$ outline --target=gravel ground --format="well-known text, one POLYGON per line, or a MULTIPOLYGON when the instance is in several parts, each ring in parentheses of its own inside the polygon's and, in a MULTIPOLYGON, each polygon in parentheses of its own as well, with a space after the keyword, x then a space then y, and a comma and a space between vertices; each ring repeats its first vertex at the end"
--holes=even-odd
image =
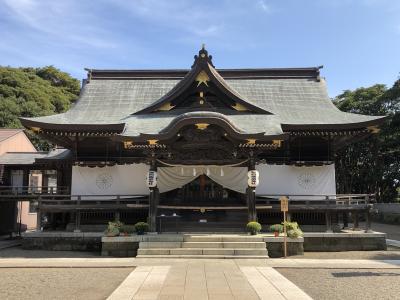
POLYGON ((392 248, 388 247, 388 251, 354 251, 332 252, 304 252, 304 255, 290 256, 290 258, 301 259, 308 259, 306 258, 313 259, 360 259, 383 260, 400 260, 400 248, 392 248))
POLYGON ((128 275, 132 270, 132 268, 2 268, 0 271, 0 299, 14 300, 22 300, 27 299, 32 300, 61 299, 65 300, 74 299, 90 300, 105 299, 111 294, 128 275))
POLYGON ((387 238, 389 239, 400 240, 400 225, 395 225, 385 224, 373 222, 371 226, 372 230, 380 232, 383 232, 387 234, 387 238))
POLYGON ((362 300, 391 299, 399 299, 400 295, 400 269, 391 269, 389 270, 375 269, 304 269, 278 268, 276 270, 299 287, 315 300, 334 300, 336 299, 345 300, 364 299, 362 300))

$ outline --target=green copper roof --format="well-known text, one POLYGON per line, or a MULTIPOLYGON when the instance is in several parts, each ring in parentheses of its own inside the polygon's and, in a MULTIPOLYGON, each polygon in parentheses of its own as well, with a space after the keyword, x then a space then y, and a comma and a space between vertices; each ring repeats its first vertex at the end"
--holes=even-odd
MULTIPOLYGON (((169 125, 175 123, 178 118, 185 116, 195 118, 200 116, 193 115, 197 113, 203 113, 204 117, 213 118, 215 113, 205 112, 195 112, 191 113, 187 113, 179 115, 173 114, 157 114, 133 115, 123 121, 127 122, 125 129, 122 135, 125 136, 138 136, 142 133, 151 134, 157 134, 162 133, 165 128, 169 125)), ((224 119, 235 127, 234 130, 241 134, 260 134, 262 133, 266 135, 279 135, 283 133, 279 120, 276 116, 268 115, 234 114, 236 115, 223 115, 224 119)))
MULTIPOLYGON (((251 133, 280 134, 282 130, 279 125, 286 126, 306 126, 326 128, 338 126, 342 128, 360 128, 371 125, 384 117, 360 115, 342 112, 337 109, 327 95, 326 83, 323 79, 308 77, 271 77, 251 78, 236 76, 225 78, 226 83, 234 90, 255 105, 274 115, 253 114, 235 114, 227 116, 234 124, 244 132, 251 133)), ((70 110, 62 114, 26 119, 37 123, 39 128, 44 124, 63 124, 67 125, 82 124, 116 124, 125 123, 125 130, 123 135, 153 134, 159 132, 169 124, 176 117, 177 112, 144 114, 132 115, 160 99, 174 87, 181 79, 177 78, 134 78, 127 78, 98 78, 85 85, 78 101, 70 110)))

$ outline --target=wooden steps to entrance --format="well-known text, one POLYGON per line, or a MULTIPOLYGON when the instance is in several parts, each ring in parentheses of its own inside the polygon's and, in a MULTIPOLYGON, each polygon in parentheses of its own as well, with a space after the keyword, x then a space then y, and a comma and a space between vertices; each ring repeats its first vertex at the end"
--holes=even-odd
POLYGON ((158 236, 152 241, 140 242, 137 257, 148 258, 152 257, 187 258, 268 258, 268 254, 265 243, 262 238, 242 235, 197 235, 185 234, 181 239, 173 240, 169 239, 164 241, 158 236))

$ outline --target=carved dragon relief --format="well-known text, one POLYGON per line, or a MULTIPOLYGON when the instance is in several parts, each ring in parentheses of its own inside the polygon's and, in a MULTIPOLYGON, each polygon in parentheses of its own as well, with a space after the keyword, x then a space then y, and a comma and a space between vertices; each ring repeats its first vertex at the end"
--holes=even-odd
POLYGON ((189 126, 183 129, 178 135, 178 139, 173 142, 170 146, 171 154, 176 158, 182 160, 188 159, 193 160, 215 160, 228 159, 232 158, 235 146, 232 142, 226 139, 224 135, 225 132, 220 128, 215 126, 208 126, 202 129, 198 127, 189 126))

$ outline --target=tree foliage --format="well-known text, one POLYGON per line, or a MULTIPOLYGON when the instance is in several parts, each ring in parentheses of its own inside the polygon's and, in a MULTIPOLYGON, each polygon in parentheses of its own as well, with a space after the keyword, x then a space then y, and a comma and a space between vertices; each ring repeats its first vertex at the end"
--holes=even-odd
MULTIPOLYGON (((73 78, 68 74, 59 70, 52 66, 40 68, 22 68, 0 67, 0 127, 15 128, 21 128, 22 126, 18 118, 21 117, 33 117, 49 115, 66 111, 77 98, 80 91, 80 84, 78 80, 73 78)), ((44 149, 48 147, 47 143, 29 135, 38 148, 44 149)))
POLYGON ((373 135, 362 141, 352 144, 345 148, 338 151, 336 157, 337 189, 339 193, 376 193, 378 201, 385 202, 397 201, 398 197, 398 192, 400 185, 400 79, 389 89, 382 85, 378 84, 367 88, 360 88, 353 91, 348 90, 335 98, 334 103, 340 110, 354 113, 358 113, 370 115, 388 115, 388 120, 381 127, 381 131, 377 134, 373 135))

